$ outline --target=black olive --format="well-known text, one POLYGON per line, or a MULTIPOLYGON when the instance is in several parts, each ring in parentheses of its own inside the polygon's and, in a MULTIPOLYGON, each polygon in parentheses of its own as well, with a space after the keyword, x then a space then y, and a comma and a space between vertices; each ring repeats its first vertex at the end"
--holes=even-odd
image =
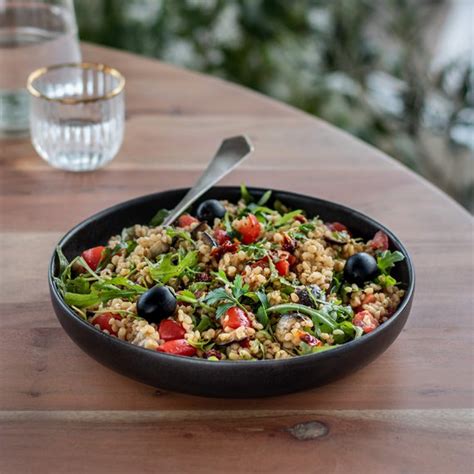
POLYGON ((310 290, 313 297, 319 300, 325 300, 326 296, 325 294, 318 285, 315 284, 308 287, 300 287, 296 289, 296 293, 299 299, 298 303, 310 307, 315 307, 314 301, 309 294, 308 289, 310 290))
POLYGON ((176 298, 172 290, 166 286, 155 286, 141 295, 137 303, 137 314, 148 321, 157 323, 163 319, 173 315, 177 306, 176 298))
POLYGON ((354 283, 361 285, 365 282, 373 280, 377 276, 379 272, 375 258, 365 252, 361 252, 351 256, 346 262, 344 269, 344 278, 347 282, 354 283))
POLYGON ((213 223, 215 218, 223 218, 226 212, 225 208, 219 201, 214 199, 210 199, 203 202, 198 206, 196 213, 196 217, 201 221, 205 221, 211 224, 213 223))

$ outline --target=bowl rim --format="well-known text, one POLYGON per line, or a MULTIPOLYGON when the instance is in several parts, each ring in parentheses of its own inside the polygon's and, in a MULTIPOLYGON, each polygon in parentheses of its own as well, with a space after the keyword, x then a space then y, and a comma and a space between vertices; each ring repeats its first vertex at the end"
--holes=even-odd
MULTIPOLYGON (((383 334, 388 332, 411 302, 413 298, 415 286, 415 272, 412 260, 406 248, 395 234, 383 224, 355 209, 339 203, 299 193, 271 188, 272 193, 284 198, 284 194, 290 197, 310 199, 314 202, 324 205, 336 206, 342 210, 370 223, 386 233, 405 256, 408 272, 408 284, 406 292, 400 305, 391 317, 373 331, 362 336, 328 350, 284 359, 240 360, 225 360, 218 363, 205 359, 175 355, 162 352, 149 350, 105 333, 80 317, 65 303, 53 279, 56 257, 56 248, 61 247, 77 232, 94 220, 115 212, 126 206, 157 198, 166 193, 184 193, 191 188, 173 188, 153 193, 144 195, 121 202, 100 211, 86 218, 66 232, 55 246, 48 268, 48 282, 51 296, 66 314, 88 331, 104 337, 104 343, 109 342, 117 344, 126 350, 135 351, 142 355, 146 354, 150 357, 178 364, 192 364, 203 367, 220 367, 216 370, 229 370, 246 366, 258 368, 280 367, 284 365, 295 365, 311 361, 322 360, 345 352, 366 344, 383 334)), ((200 198, 198 202, 209 192, 215 190, 234 192, 239 190, 240 186, 214 186, 200 198)), ((269 189, 247 186, 248 192, 263 193, 269 189)))

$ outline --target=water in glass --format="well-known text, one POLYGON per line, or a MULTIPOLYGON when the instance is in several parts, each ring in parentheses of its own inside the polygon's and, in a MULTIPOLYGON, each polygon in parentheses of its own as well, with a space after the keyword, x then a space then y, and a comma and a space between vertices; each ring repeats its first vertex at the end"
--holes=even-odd
POLYGON ((73 7, 72 0, 30 0, 26 1, 10 0, 0 0, 0 135, 8 135, 25 133, 28 129, 29 97, 25 89, 26 80, 30 72, 42 66, 68 62, 79 62, 81 58, 77 36, 77 29, 73 7))

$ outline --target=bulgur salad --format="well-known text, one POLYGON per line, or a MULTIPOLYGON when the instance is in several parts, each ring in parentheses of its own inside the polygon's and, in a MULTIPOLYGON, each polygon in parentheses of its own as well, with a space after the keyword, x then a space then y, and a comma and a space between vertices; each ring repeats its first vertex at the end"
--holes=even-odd
POLYGON ((160 210, 148 225, 135 225, 110 238, 107 245, 89 248, 69 262, 58 247, 59 273, 55 283, 64 300, 78 315, 104 333, 144 348, 176 355, 195 357, 216 361, 225 360, 283 359, 330 349, 371 332, 392 316, 403 298, 405 292, 390 274, 396 263, 404 259, 403 253, 389 251, 389 237, 380 230, 368 242, 351 234, 351 229, 338 222, 325 222, 318 217, 307 216, 302 210, 288 208, 268 191, 256 200, 243 185, 238 203, 209 199, 198 206, 195 215, 182 214, 174 225, 165 227, 161 225, 169 211, 160 210))

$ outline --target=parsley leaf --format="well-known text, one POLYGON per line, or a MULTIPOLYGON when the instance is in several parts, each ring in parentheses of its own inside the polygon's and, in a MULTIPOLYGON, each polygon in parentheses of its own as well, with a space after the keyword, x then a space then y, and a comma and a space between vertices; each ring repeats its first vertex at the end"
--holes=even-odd
POLYGON ((150 276, 156 281, 165 284, 172 278, 180 278, 186 271, 191 269, 197 265, 198 261, 198 251, 193 251, 185 254, 184 256, 180 253, 162 255, 160 260, 154 265, 150 265, 150 276))

